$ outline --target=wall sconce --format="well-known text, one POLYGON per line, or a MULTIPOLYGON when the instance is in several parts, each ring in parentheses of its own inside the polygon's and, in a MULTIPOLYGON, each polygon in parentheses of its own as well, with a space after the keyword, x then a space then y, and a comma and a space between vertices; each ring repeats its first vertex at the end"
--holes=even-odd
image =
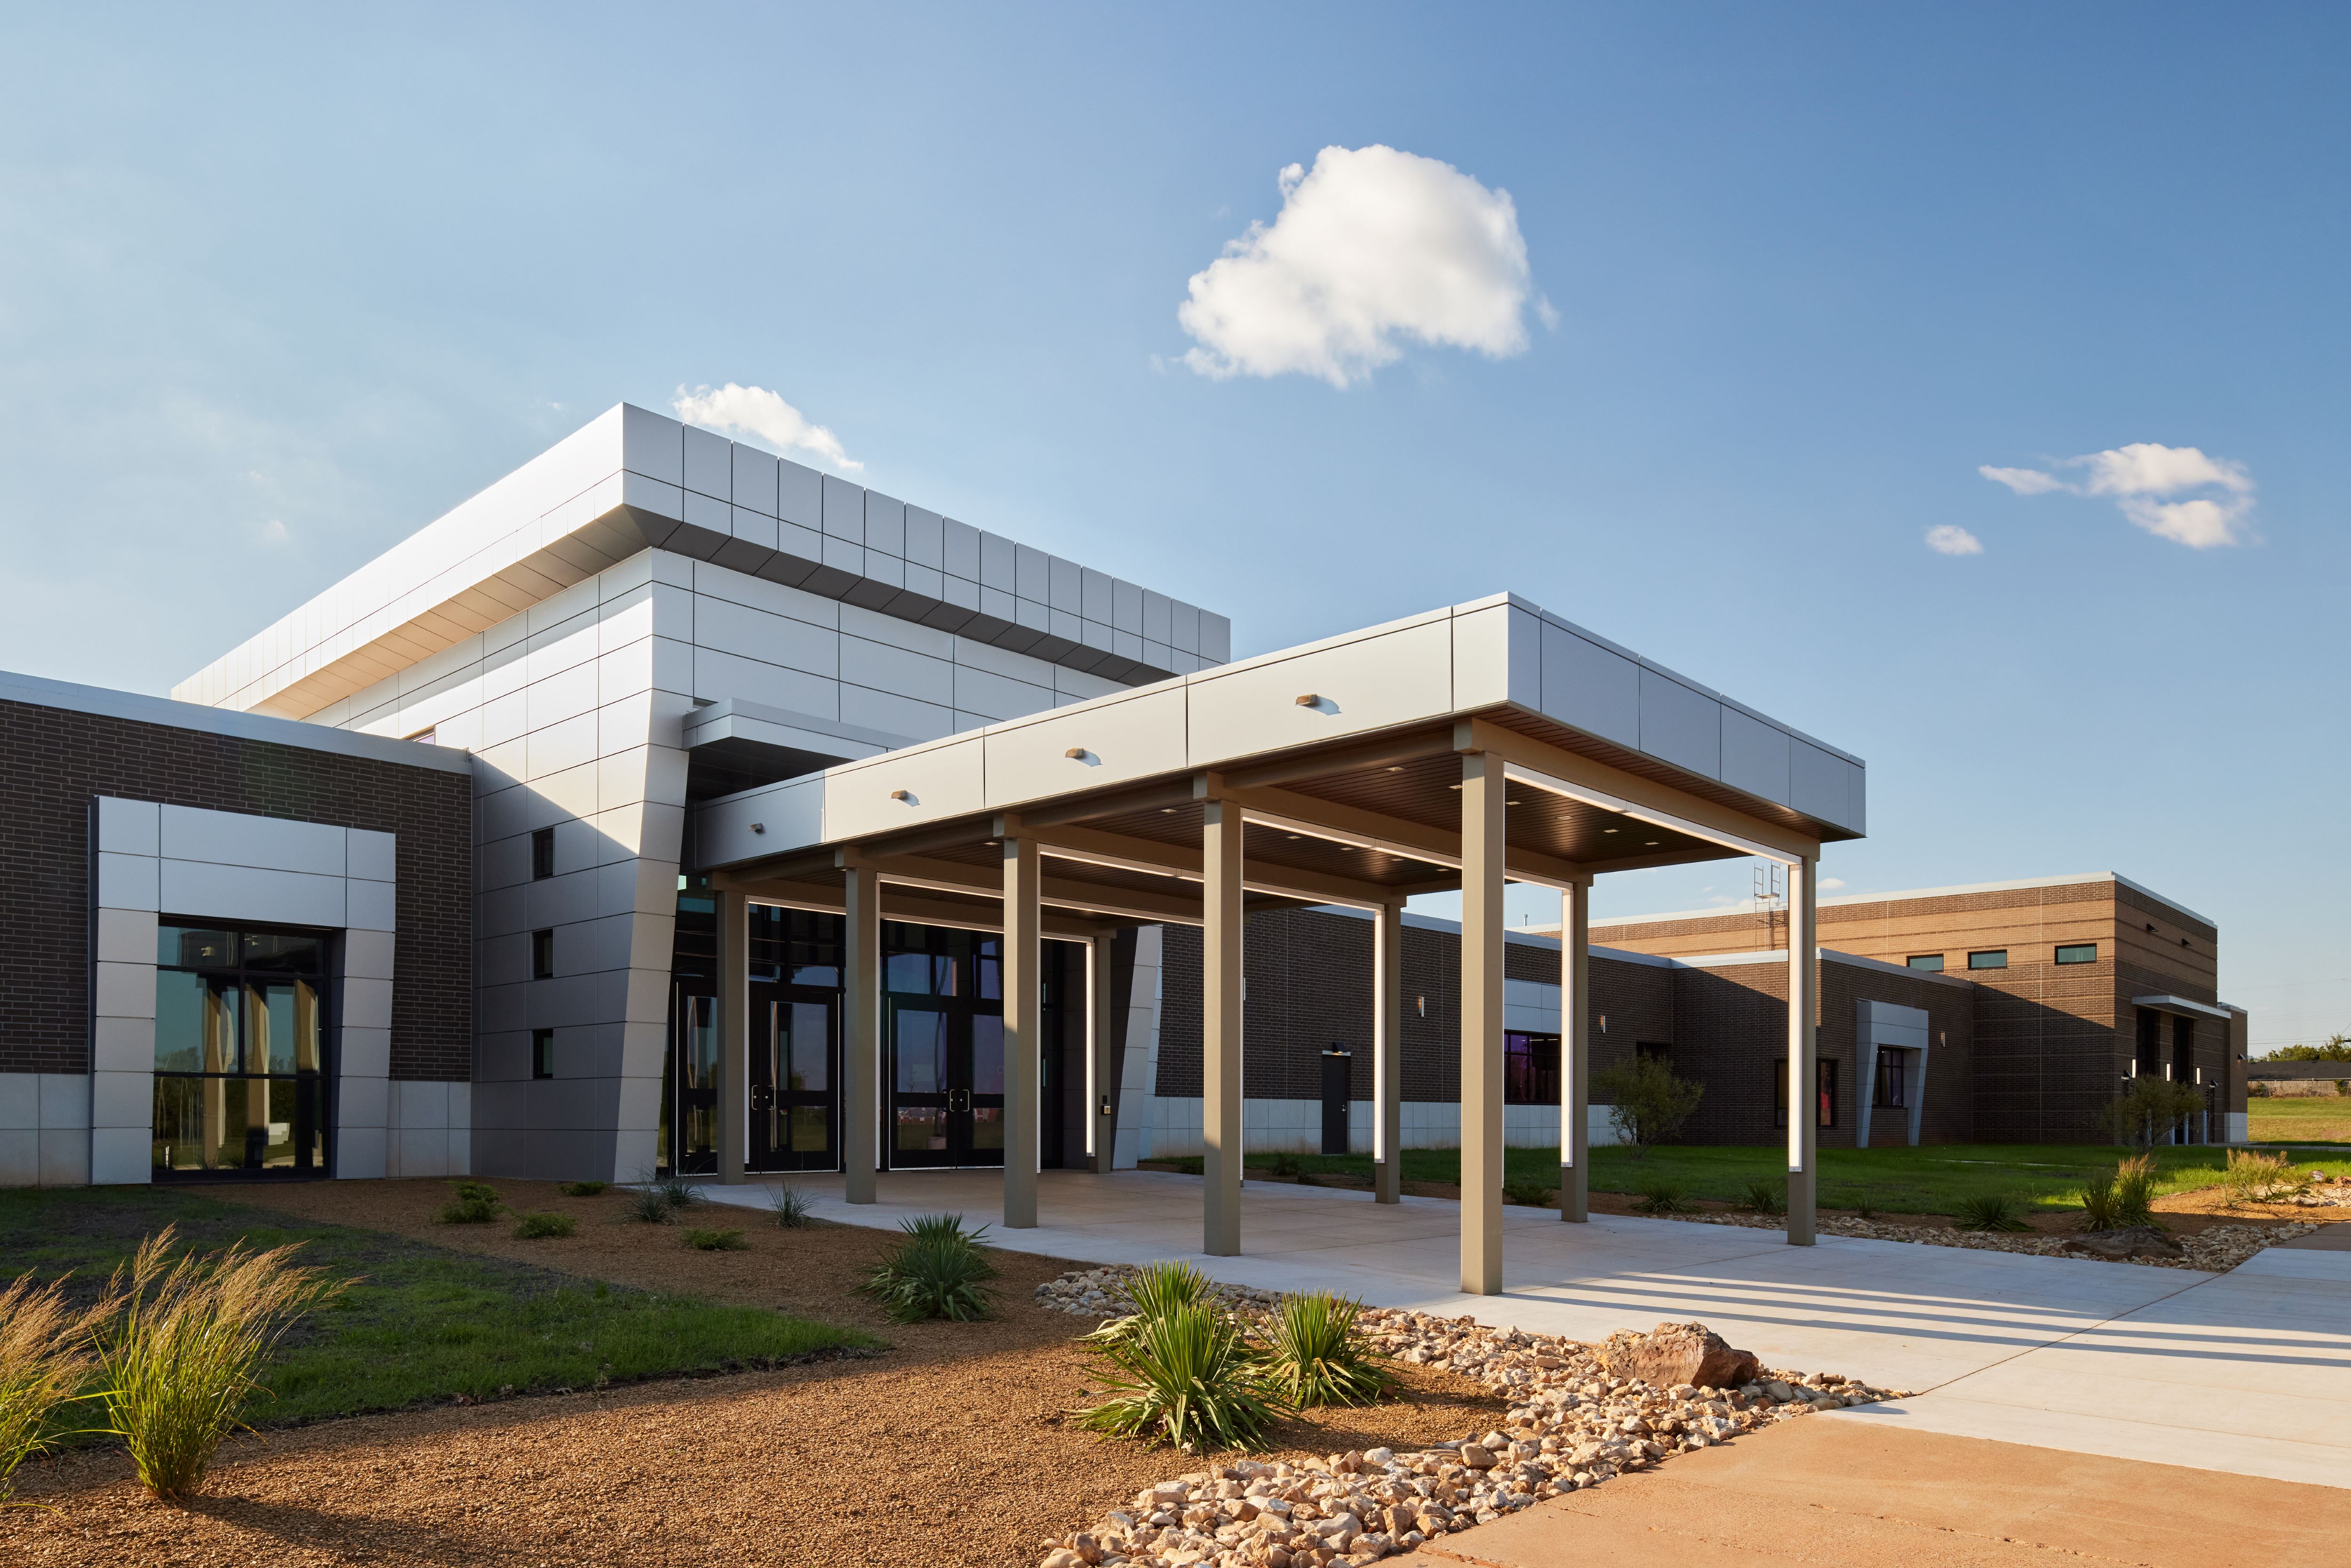
POLYGON ((751 832, 755 834, 764 834, 765 829, 764 822, 755 821, 749 824, 751 832))
POLYGON ((1598 1028, 1600 1032, 1604 1034, 1607 1032, 1607 1016, 1604 1013, 1597 1016, 1598 1028))
POLYGON ((1426 996, 1417 996, 1416 999, 1418 1014, 1422 1019, 1426 1016, 1426 996))
POLYGON ((890 792, 889 798, 897 801, 909 801, 911 798, 910 791, 900 788, 890 792))
POLYGON ((1310 693, 1297 695, 1294 699, 1295 705, 1303 707, 1312 707, 1318 706, 1321 699, 1319 694, 1310 693))

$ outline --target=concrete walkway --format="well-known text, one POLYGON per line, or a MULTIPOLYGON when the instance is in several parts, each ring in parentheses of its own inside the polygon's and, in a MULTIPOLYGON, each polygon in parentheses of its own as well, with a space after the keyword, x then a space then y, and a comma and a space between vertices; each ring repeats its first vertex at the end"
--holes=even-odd
MULTIPOLYGON (((1589 1340, 1670 1319, 1702 1321, 1778 1368, 1836 1372, 1921 1393, 1914 1399, 1823 1417, 2338 1487, 2351 1480, 2351 1251, 2275 1248, 2227 1275, 1824 1236, 1814 1249, 1788 1248, 1779 1231, 1609 1216, 1569 1227, 1548 1209, 1507 1209, 1505 1295, 1480 1299, 1458 1292, 1457 1205, 1429 1198, 1383 1207, 1360 1192, 1251 1181, 1243 1189, 1243 1257, 1200 1256, 1200 1182, 1170 1174, 1043 1172, 1038 1228, 990 1238, 1024 1251, 1104 1264, 1186 1257, 1219 1280, 1265 1289, 1329 1288, 1377 1305, 1437 1312, 1589 1340)), ((979 1172, 885 1173, 874 1206, 843 1203, 839 1176, 795 1178, 824 1219, 886 1228, 913 1214, 954 1210, 991 1224, 1000 1218, 1000 1176, 979 1172)), ((705 1187, 716 1201, 766 1207, 765 1187, 705 1187)))

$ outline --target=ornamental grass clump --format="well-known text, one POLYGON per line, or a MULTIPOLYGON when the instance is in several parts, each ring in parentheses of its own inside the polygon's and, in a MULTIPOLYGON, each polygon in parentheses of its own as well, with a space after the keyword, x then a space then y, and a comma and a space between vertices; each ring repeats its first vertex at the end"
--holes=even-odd
POLYGON ((455 1183, 455 1197, 435 1213, 435 1222, 446 1224, 486 1224, 494 1221, 504 1207, 496 1190, 483 1184, 469 1181, 455 1183))
POLYGON ((1665 1216, 1690 1212, 1696 1207, 1688 1199, 1687 1189, 1679 1184, 1666 1179, 1653 1179, 1642 1185, 1633 1207, 1641 1213, 1652 1216, 1665 1216))
POLYGON ((2119 1162, 2114 1176, 2116 1228, 2146 1227, 2158 1224, 2152 1207, 2157 1178, 2154 1155, 2147 1153, 2119 1162))
POLYGON ((1787 1209, 1787 1197, 1784 1185, 1765 1178, 1756 1177, 1748 1180, 1737 1207, 1761 1216, 1783 1216, 1787 1209))
POLYGON ((1979 1231, 2020 1232, 2028 1230, 2032 1228, 2015 1214, 2009 1199, 2003 1196, 1993 1194, 1972 1197, 1962 1200, 1954 1218, 1956 1228, 1979 1231))
POLYGON ((2220 1178, 2224 1203, 2232 1207, 2248 1203, 2269 1203, 2289 1198, 2300 1193, 2309 1183, 2309 1174, 2295 1169, 2285 1155, 2262 1154, 2248 1150, 2230 1150, 2220 1178))
POLYGON ((577 1217, 555 1212, 537 1212, 523 1215, 512 1232, 516 1238, 528 1239, 569 1237, 576 1233, 577 1217))
POLYGON ((292 1263, 293 1245, 254 1253, 236 1243, 213 1259, 186 1255, 171 1260, 176 1228, 170 1227, 146 1239, 130 1263, 114 1273, 108 1314, 94 1335, 110 1431, 124 1439, 141 1483, 157 1498, 174 1501, 198 1487, 223 1440, 239 1427, 250 1399, 268 1392, 255 1379, 258 1367, 297 1319, 338 1294, 348 1282, 292 1263))
POLYGON ((641 1222, 658 1225, 671 1223, 675 1210, 659 1186, 644 1186, 629 1189, 627 1210, 631 1218, 641 1222))
POLYGON ((1323 1291, 1285 1295, 1262 1330, 1266 1343, 1262 1375, 1266 1387, 1291 1407, 1367 1405, 1375 1401, 1394 1382, 1357 1326, 1363 1303, 1323 1291))
POLYGON ((771 1189, 770 1200, 773 1221, 778 1227, 788 1228, 806 1228, 811 1224, 810 1201, 807 1194, 792 1183, 786 1182, 771 1189))
POLYGON ((73 1397, 89 1368, 86 1348, 95 1312, 71 1307, 56 1282, 36 1289, 29 1272, 0 1291, 0 1506, 14 1494, 13 1474, 20 1464, 47 1451, 57 1436, 55 1416, 73 1397))
POLYGON ((2081 1196, 2084 1212, 2082 1229, 2094 1232, 2109 1231, 2122 1228, 2115 1172, 2105 1172, 2094 1176, 2085 1184, 2081 1196))
POLYGON ((1108 1398, 1076 1413, 1077 1423, 1086 1429, 1185 1448, 1255 1449, 1262 1448, 1268 1427, 1290 1408, 1266 1381, 1262 1364, 1237 1322, 1207 1301, 1177 1307, 1141 1322, 1131 1337, 1102 1345, 1106 1364, 1099 1373, 1108 1398))
POLYGON ((908 1322, 935 1319, 974 1321, 991 1316, 992 1301, 985 1282, 998 1274, 984 1254, 986 1225, 967 1232, 958 1215, 935 1215, 912 1218, 900 1223, 905 1234, 857 1289, 878 1303, 894 1321, 908 1322))
POLYGON ((690 1179, 681 1175, 672 1175, 658 1179, 653 1185, 672 1209, 683 1209, 702 1201, 702 1195, 697 1186, 690 1179))
POLYGON ((1502 1193, 1506 1203, 1524 1207, 1547 1207, 1554 1206, 1558 1199, 1558 1188, 1537 1183, 1504 1183, 1502 1193))

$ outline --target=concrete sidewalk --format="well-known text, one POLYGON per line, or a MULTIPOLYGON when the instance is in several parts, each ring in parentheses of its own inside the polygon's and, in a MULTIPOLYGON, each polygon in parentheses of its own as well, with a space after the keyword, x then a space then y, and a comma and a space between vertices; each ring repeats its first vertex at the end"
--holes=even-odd
POLYGON ((2079 1562, 2165 1568, 2256 1568, 2341 1562, 2351 1531, 2351 1491, 1837 1420, 1806 1418, 1555 1500, 1458 1535, 1445 1536, 1396 1561, 1418 1568, 1727 1568, 1761 1563, 1894 1564, 1907 1568, 2023 1568, 2060 1555, 2079 1562))
MULTIPOLYGON (((1550 1209, 1507 1209, 1505 1295, 1476 1298, 1458 1292, 1458 1206, 1433 1198, 1380 1207, 1361 1192, 1251 1181, 1243 1189, 1243 1257, 1213 1260, 1199 1255, 1201 1183, 1175 1174, 1044 1172, 1038 1228, 990 1238, 1021 1250, 1099 1264, 1186 1257, 1219 1280, 1264 1289, 1330 1288, 1381 1306, 1432 1312, 1588 1340, 1667 1320, 1700 1320, 1778 1368, 1835 1372, 1921 1393, 1916 1399, 1822 1417, 2348 1488, 2351 1480, 2351 1252, 2273 1249, 2229 1275, 1824 1236, 1816 1248, 1789 1248, 1779 1231, 1613 1216, 1564 1226, 1550 1209)), ((885 1228, 914 1213, 955 1211, 991 1224, 1000 1217, 1001 1179, 991 1172, 885 1173, 876 1205, 846 1205, 838 1176, 795 1178, 823 1219, 885 1228)), ((765 1207, 765 1188, 705 1186, 716 1201, 765 1207)))

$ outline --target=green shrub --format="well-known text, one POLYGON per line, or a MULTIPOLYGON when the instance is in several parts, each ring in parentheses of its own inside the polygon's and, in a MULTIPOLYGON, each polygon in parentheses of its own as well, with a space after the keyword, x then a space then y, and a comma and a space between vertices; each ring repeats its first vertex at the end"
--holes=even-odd
POLYGON ((629 1189, 627 1211, 633 1219, 651 1224, 667 1224, 674 1218, 674 1207, 658 1186, 642 1186, 629 1189))
POLYGON ((770 1199, 773 1221, 779 1227, 789 1228, 805 1228, 811 1223, 809 1196, 794 1184, 785 1182, 771 1189, 770 1199))
POLYGON ((1558 1188, 1536 1183, 1506 1183, 1501 1190, 1506 1202, 1525 1207, 1547 1207, 1555 1206, 1558 1200, 1558 1188))
POLYGON ((454 1184, 455 1197, 435 1213, 435 1222, 448 1224, 485 1224, 495 1220, 504 1207, 496 1190, 480 1183, 465 1181, 454 1184))
POLYGON ((1692 1211, 1695 1206, 1688 1199, 1687 1188, 1673 1181, 1658 1178, 1643 1183, 1633 1207, 1640 1213, 1654 1216, 1664 1216, 1692 1211))
POLYGON ((2135 1228, 2157 1225, 2152 1206, 2157 1177, 2153 1155, 2149 1152, 2119 1162, 2115 1174, 2115 1214, 2117 1228, 2135 1228))
POLYGON ((682 1240, 687 1249, 708 1251, 748 1250, 748 1243, 742 1229, 689 1228, 683 1233, 682 1240))
POLYGON ((1611 1122, 1624 1142, 1631 1145, 1633 1159, 1642 1159, 1647 1147, 1668 1141, 1694 1112, 1703 1095, 1705 1085, 1679 1077, 1664 1059, 1641 1053, 1630 1064, 1593 1074, 1593 1091, 1606 1097, 1611 1122))
POLYGON ((2031 1227, 2016 1215, 2008 1198, 2001 1195, 1991 1194, 1964 1198, 1959 1206, 1954 1223, 1958 1228, 1982 1231, 2017 1232, 2029 1230, 2031 1227))
POLYGON ((597 1197, 604 1194, 608 1184, 600 1180, 585 1180, 562 1183, 558 1190, 563 1195, 576 1197, 597 1197))
POLYGON ((1099 1372, 1109 1397, 1077 1413, 1078 1424, 1090 1430, 1199 1448, 1256 1448, 1261 1447, 1267 1428, 1287 1408, 1263 1381, 1260 1365, 1236 1322, 1207 1303, 1182 1306, 1142 1322, 1133 1337, 1102 1346, 1106 1364, 1099 1372))
POLYGON ((1855 1218, 1865 1221, 1875 1220, 1877 1217, 1879 1212, 1872 1203, 1865 1198, 1856 1201, 1852 1207, 1855 1218))
POLYGON ((2226 1203, 2232 1207, 2246 1203, 2273 1202, 2297 1195, 2310 1182, 2308 1174, 2295 1169, 2286 1155, 2261 1154, 2247 1150, 2230 1150, 2220 1183, 2226 1203))
POLYGON ((2143 1149, 2152 1149, 2182 1119, 2206 1108, 2202 1089, 2152 1075, 2142 1075, 2132 1080, 2130 1089, 2105 1107, 2101 1116, 2115 1142, 2143 1149))
POLYGON ((898 1322, 914 1322, 941 1318, 971 1322, 991 1315, 992 1301, 984 1283, 998 1273, 984 1255, 984 1225, 975 1231, 965 1231, 959 1216, 939 1215, 908 1218, 900 1225, 905 1234, 858 1288, 898 1322))
POLYGON ((569 1237, 577 1230, 577 1218, 571 1215, 551 1212, 538 1212, 522 1215, 513 1232, 517 1239, 538 1239, 569 1237))
POLYGON ((1362 1304, 1323 1290, 1283 1296, 1273 1317, 1263 1326, 1267 1345, 1262 1374, 1267 1387, 1292 1408, 1373 1403, 1393 1382, 1356 1326, 1362 1304))
POLYGON ((171 1226, 149 1238, 113 1279, 110 1316, 95 1335, 111 1432, 123 1438, 141 1482, 157 1498, 177 1500, 200 1484, 221 1442, 237 1427, 250 1396, 264 1391, 253 1375, 298 1316, 340 1291, 347 1284, 291 1262, 292 1246, 253 1254, 235 1244, 211 1260, 186 1256, 166 1263, 176 1232, 171 1226))
POLYGON ((1745 1183, 1743 1193, 1736 1207, 1761 1216, 1781 1216, 1787 1212, 1787 1199, 1784 1183, 1755 1176, 1745 1183))
POLYGON ((2084 1211, 2083 1228, 2088 1231, 2108 1231, 2122 1228, 2115 1172, 2104 1172, 2086 1182, 2081 1195, 2084 1211))
POLYGON ((21 1463, 49 1449, 53 1437, 52 1421, 83 1380, 88 1365, 85 1346, 99 1309, 77 1310, 68 1302, 57 1282, 36 1289, 29 1272, 0 1291, 0 1507, 13 1495, 13 1474, 21 1463))
POLYGON ((1295 1153, 1280 1152, 1272 1155, 1262 1167, 1270 1175, 1278 1177, 1295 1178, 1306 1176, 1309 1170, 1303 1160, 1295 1153))

